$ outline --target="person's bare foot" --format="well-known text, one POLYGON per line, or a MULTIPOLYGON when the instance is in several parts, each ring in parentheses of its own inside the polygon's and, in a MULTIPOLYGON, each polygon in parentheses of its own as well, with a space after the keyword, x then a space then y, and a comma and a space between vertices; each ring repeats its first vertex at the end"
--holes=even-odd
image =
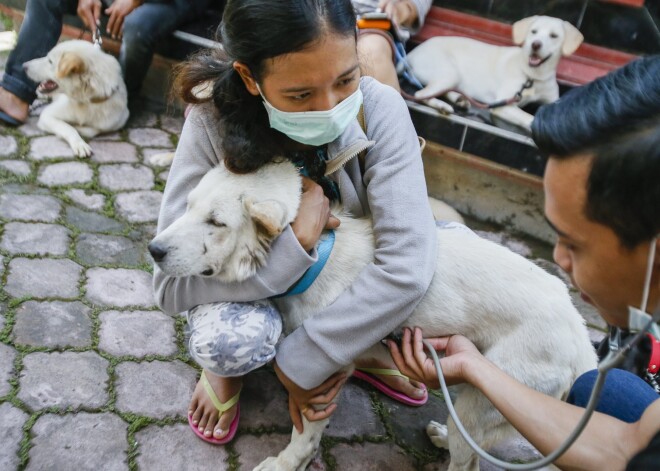
POLYGON ((15 95, 1 87, 0 88, 0 111, 4 112, 11 117, 21 122, 25 122, 27 120, 29 109, 29 104, 23 101, 15 95))
MULTIPOLYGON (((192 423, 198 427, 199 431, 209 438, 221 439, 225 437, 229 431, 230 426, 237 412, 237 406, 235 405, 223 413, 218 421, 218 411, 209 397, 200 381, 197 385, 193 393, 188 412, 189 416, 192 416, 192 423)), ((220 402, 224 403, 228 401, 240 391, 242 384, 242 378, 229 378, 216 376, 205 369, 205 375, 220 402)))
MULTIPOLYGON (((391 388, 413 399, 423 399, 427 393, 427 391, 423 384, 413 380, 409 380, 402 376, 388 375, 380 375, 375 373, 369 372, 370 375, 375 376, 383 383, 387 385, 391 388)), ((387 361, 382 358, 370 357, 365 358, 361 358, 356 361, 356 368, 363 368, 386 369, 398 370, 390 356, 387 361)))

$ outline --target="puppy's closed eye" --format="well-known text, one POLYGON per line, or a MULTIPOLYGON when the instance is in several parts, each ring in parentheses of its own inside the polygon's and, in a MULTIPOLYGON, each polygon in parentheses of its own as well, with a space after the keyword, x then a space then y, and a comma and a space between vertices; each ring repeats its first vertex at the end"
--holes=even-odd
POLYGON ((212 216, 206 221, 208 225, 209 224, 219 228, 226 227, 226 224, 223 222, 216 219, 212 216))

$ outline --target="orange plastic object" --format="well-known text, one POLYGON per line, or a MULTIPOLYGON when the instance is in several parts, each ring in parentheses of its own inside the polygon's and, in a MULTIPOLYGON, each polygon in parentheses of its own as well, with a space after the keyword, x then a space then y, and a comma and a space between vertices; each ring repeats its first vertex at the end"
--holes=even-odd
POLYGON ((359 29, 380 29, 384 30, 389 31, 391 27, 391 20, 384 20, 362 19, 357 19, 357 25, 359 29))

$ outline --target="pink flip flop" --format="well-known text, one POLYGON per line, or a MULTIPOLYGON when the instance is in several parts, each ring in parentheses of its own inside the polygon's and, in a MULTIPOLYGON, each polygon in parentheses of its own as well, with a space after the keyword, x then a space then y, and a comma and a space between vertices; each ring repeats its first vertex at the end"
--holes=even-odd
POLYGON ((393 389, 378 379, 375 375, 399 376, 408 379, 410 379, 395 369, 361 368, 354 370, 353 376, 368 383, 389 397, 406 405, 418 407, 424 405, 428 400, 428 393, 425 386, 421 385, 425 392, 424 397, 420 399, 415 399, 400 392, 393 389))
POLYGON ((235 405, 237 405, 237 409, 236 414, 230 425, 227 435, 221 439, 216 439, 212 437, 207 437, 199 430, 198 426, 194 425, 192 419, 192 415, 188 415, 188 421, 191 428, 197 437, 206 442, 215 445, 223 445, 229 443, 234 437, 237 431, 240 415, 240 404, 237 404, 240 395, 240 391, 225 403, 220 402, 208 381, 203 371, 200 380, 204 388, 214 405, 219 410, 219 417, 225 412, 235 405))

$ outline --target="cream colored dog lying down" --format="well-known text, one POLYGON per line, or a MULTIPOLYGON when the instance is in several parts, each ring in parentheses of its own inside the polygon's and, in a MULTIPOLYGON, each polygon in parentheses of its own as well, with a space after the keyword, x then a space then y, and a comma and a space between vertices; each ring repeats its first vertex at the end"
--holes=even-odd
POLYGON ((53 96, 53 102, 42 111, 37 125, 43 130, 55 134, 66 141, 78 157, 89 157, 92 152, 91 147, 81 137, 91 138, 99 134, 118 130, 123 127, 129 116, 127 104, 127 93, 118 61, 86 41, 78 40, 61 42, 51 50, 46 57, 31 60, 23 64, 27 74, 33 81, 41 83, 37 91, 42 95, 53 96))
MULTIPOLYGON (((561 281, 522 257, 501 246, 478 237, 462 226, 438 230, 437 272, 425 296, 405 325, 422 327, 427 336, 463 334, 473 341, 486 357, 524 384, 558 398, 565 395, 578 375, 596 367, 595 355, 582 318, 573 306, 566 287, 561 281)), ((163 255, 159 267, 170 276, 214 276, 226 281, 241 281, 251 276, 267 260, 269 243, 295 218, 300 199, 300 178, 292 163, 271 163, 252 174, 239 175, 228 172, 222 165, 211 170, 188 196, 187 212, 153 240, 149 246, 163 255)), ((371 219, 353 219, 336 207, 334 212, 342 221, 335 233, 335 245, 327 263, 312 286, 302 294, 277 299, 288 333, 297 328, 304 320, 333 302, 352 282, 366 265, 373 263, 374 243, 371 219)), ((454 406, 475 440, 487 448, 515 431, 476 389, 464 385, 454 406)), ((304 433, 298 434, 294 428, 290 444, 276 457, 267 458, 256 470, 304 470, 316 451, 327 421, 311 422, 304 421, 304 433)), ((449 420, 447 426, 432 429, 433 443, 450 449, 452 470, 478 470, 478 459, 457 432, 453 423, 449 420)), ((387 354, 378 344, 368 356, 387 354)))
MULTIPOLYGON (((407 59, 415 75, 425 87, 414 94, 417 99, 428 100, 429 105, 444 111, 452 112, 453 108, 444 102, 432 98, 453 90, 485 104, 492 104, 512 99, 519 92, 523 93, 519 102, 491 109, 492 114, 527 130, 531 129, 533 116, 518 108, 534 102, 547 103, 556 101, 560 95, 556 77, 556 70, 561 57, 573 54, 583 41, 583 36, 573 25, 560 19, 544 16, 534 16, 514 22, 512 29, 514 47, 496 46, 468 38, 440 36, 425 41, 408 54, 407 59), (529 80, 530 87, 523 88, 529 80)), ((455 92, 446 94, 449 101, 456 102, 459 96, 455 92)))

